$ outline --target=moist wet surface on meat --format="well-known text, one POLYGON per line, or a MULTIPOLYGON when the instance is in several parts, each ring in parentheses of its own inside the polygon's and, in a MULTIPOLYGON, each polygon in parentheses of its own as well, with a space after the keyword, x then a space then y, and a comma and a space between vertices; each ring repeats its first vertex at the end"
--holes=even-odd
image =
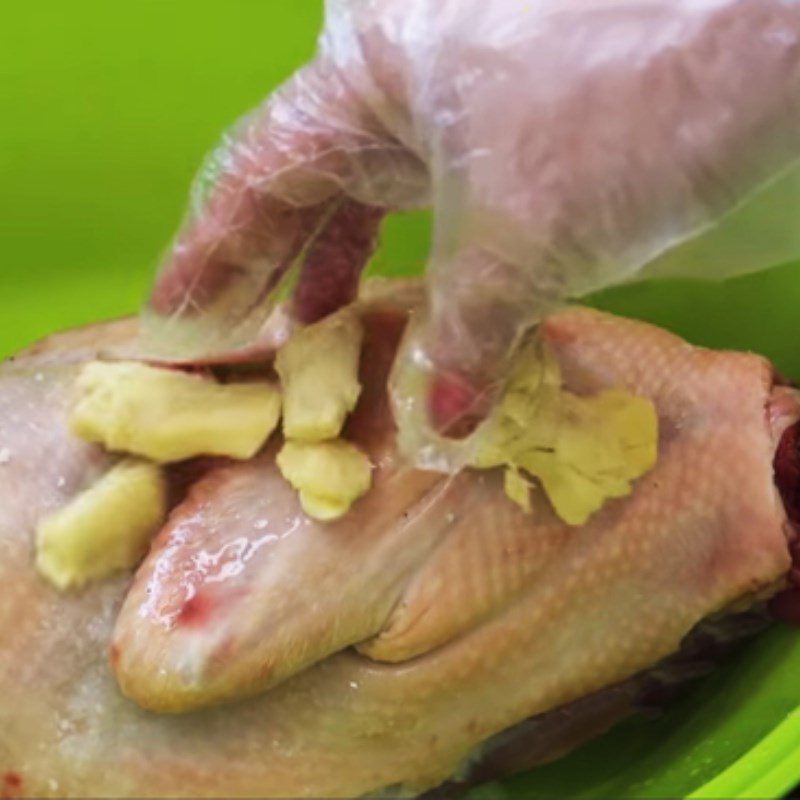
MULTIPOLYGON (((256 663, 286 677, 255 699, 174 717, 148 714, 120 696, 107 660, 112 629, 129 582, 122 578, 76 596, 57 595, 40 581, 30 568, 30 533, 37 516, 61 503, 98 469, 103 456, 64 435, 64 399, 71 367, 43 370, 21 364, 0 375, 1 433, 13 451, 0 496, 8 514, 0 521, 0 572, 7 590, 0 597, 0 627, 11 634, 0 652, 0 693, 22 702, 0 705, 0 752, 31 794, 170 796, 349 795, 399 783, 421 788, 438 783, 459 766, 479 742, 513 725, 615 686, 669 656, 697 623, 743 597, 772 590, 789 569, 784 515, 772 478, 773 441, 763 415, 773 381, 768 364, 754 356, 701 352, 658 330, 577 310, 547 324, 568 381, 577 390, 616 383, 623 374, 635 389, 655 398, 664 422, 663 461, 629 499, 610 504, 585 529, 564 531, 541 503, 534 521, 517 515, 492 476, 451 482, 441 494, 432 494, 411 525, 313 531, 303 522, 287 536, 264 544, 270 558, 249 560, 227 581, 210 581, 193 557, 218 552, 247 533, 245 544, 271 532, 253 526, 261 520, 223 514, 227 539, 210 523, 227 501, 230 480, 246 493, 251 469, 263 496, 267 463, 210 471, 195 487, 170 521, 135 584, 168 593, 188 566, 204 590, 219 586, 242 624, 212 629, 204 623, 214 608, 189 606, 191 625, 152 629, 155 618, 121 617, 117 627, 116 669, 149 669, 149 652, 179 680, 181 663, 169 660, 186 628, 194 628, 190 667, 214 647, 214 635, 257 631, 261 655, 223 648, 216 659, 233 685, 256 663), (390 612, 399 623, 385 643, 399 653, 411 645, 424 651, 413 660, 381 663, 354 653, 349 645, 380 634, 390 612), (286 605, 254 603, 253 590, 288 600, 286 605), (194 518, 193 542, 174 539, 194 518), (657 511, 660 497, 672 513, 647 516, 648 503, 657 511), (280 609, 286 623, 272 631, 268 623, 280 609), (477 511, 495 502, 497 512, 483 519, 477 511), (454 526, 457 514, 478 526, 454 526), (359 584, 365 566, 376 579, 359 584), (298 652, 293 640, 319 648, 298 652), (406 579, 418 558, 425 568, 406 579)), ((135 589, 125 604, 135 613, 147 596, 135 589)), ((392 474, 391 446, 376 453, 392 474)), ((372 420, 369 433, 380 438, 384 426, 372 420)), ((282 512, 299 519, 289 504, 282 512)))

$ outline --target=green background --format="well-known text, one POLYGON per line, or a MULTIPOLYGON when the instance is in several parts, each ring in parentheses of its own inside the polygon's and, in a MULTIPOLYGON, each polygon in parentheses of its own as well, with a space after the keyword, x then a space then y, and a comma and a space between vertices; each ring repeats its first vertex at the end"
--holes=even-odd
MULTIPOLYGON (((322 15, 321 0, 140 0, 130 4, 101 0, 68 3, 43 0, 4 6, 0 46, 0 356, 55 329, 133 312, 145 295, 152 270, 180 220, 193 171, 224 129, 311 55, 322 15)), ((634 720, 562 762, 507 783, 507 791, 528 796, 682 796, 695 791, 702 796, 777 796, 800 777, 800 634, 779 627, 688 694, 659 721, 634 720)), ((701 344, 757 350, 771 357, 786 375, 800 377, 800 267, 787 265, 763 274, 719 285, 678 282, 625 287, 591 299, 594 304, 661 323, 701 344)), ((373 270, 397 274, 420 269, 424 262, 429 224, 424 215, 391 221, 373 270)))

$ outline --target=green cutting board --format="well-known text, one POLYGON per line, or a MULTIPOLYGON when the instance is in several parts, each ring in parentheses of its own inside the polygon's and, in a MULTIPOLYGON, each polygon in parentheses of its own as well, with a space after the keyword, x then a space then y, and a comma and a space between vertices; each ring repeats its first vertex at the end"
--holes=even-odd
MULTIPOLYGON (((321 19, 321 0, 141 0, 129 4, 108 0, 43 1, 4 7, 0 49, 0 352, 5 355, 49 331, 133 312, 145 294, 152 270, 182 215, 192 172, 225 126, 258 101, 310 55, 321 19)), ((492 788, 492 795, 535 797, 778 797, 800 778, 800 632, 777 627, 686 694, 658 720, 634 720, 559 762, 492 788)), ((785 375, 800 378, 800 267, 787 266, 721 285, 685 282, 625 287, 592 299, 603 308, 656 322, 704 345, 756 350, 772 358, 785 375)), ((418 215, 391 221, 372 269, 387 274, 403 274, 423 268, 429 220, 418 215)))

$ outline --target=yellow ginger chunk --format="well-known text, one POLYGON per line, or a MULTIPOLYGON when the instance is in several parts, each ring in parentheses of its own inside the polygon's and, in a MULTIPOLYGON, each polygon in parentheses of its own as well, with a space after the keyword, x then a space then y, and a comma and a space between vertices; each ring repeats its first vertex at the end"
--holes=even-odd
POLYGON ((527 513, 532 512, 530 496, 531 485, 521 474, 516 468, 510 467, 505 470, 504 477, 504 489, 507 496, 527 513))
POLYGON ((340 439, 316 443, 287 441, 277 455, 277 464, 284 478, 298 491, 302 507, 309 516, 324 521, 336 519, 344 515, 355 501, 366 493, 371 485, 371 465, 366 455, 351 443, 340 439))
POLYGON ((223 385, 204 377, 132 362, 116 363, 92 362, 84 367, 76 383, 76 398, 69 421, 72 432, 85 440, 101 444, 109 450, 127 452, 162 463, 177 461, 201 455, 215 455, 247 460, 255 455, 278 425, 281 403, 278 386, 265 381, 223 385))
POLYGON ((275 365, 281 380, 284 395, 283 432, 288 439, 314 442, 337 438, 347 416, 355 407, 361 388, 358 378, 358 371, 363 331, 360 320, 352 310, 346 309, 296 332, 277 354, 275 365))
POLYGON ((505 490, 511 499, 524 507, 531 501, 519 469, 538 478, 556 513, 569 525, 581 525, 609 499, 627 496, 632 490, 632 482, 650 470, 657 463, 658 419, 652 402, 620 389, 605 390, 593 396, 579 396, 563 389, 558 362, 546 348, 530 343, 524 348, 517 361, 498 409, 488 424, 479 447, 475 465, 480 468, 506 466, 505 490))
POLYGON ((87 583, 108 577, 116 572, 134 568, 143 555, 152 537, 164 522, 166 511, 166 485, 159 466, 131 459, 120 462, 95 483, 65 506, 44 519, 36 530, 36 566, 41 575, 60 589, 77 588, 87 583))

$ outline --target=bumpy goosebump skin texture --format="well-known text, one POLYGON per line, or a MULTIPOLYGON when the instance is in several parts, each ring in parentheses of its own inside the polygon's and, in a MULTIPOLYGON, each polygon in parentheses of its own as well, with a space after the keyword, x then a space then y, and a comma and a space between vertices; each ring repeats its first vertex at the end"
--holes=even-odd
POLYGON ((156 540, 136 579, 103 582, 73 596, 52 591, 31 566, 31 534, 37 519, 64 503, 107 466, 106 455, 67 433, 65 398, 78 362, 120 331, 115 325, 60 338, 0 370, 0 439, 11 454, 0 481, 0 626, 0 695, 17 699, 0 705, 0 732, 9 770, 18 771, 30 796, 47 795, 52 780, 64 796, 355 796, 444 779, 487 735, 620 682, 675 651, 695 622, 783 582, 789 567, 784 513, 772 478, 773 429, 764 411, 775 392, 771 367, 757 356, 704 351, 649 326, 577 309, 549 318, 543 327, 562 368, 565 385, 579 394, 615 384, 654 400, 661 422, 660 461, 627 498, 612 501, 580 529, 566 527, 535 492, 529 516, 504 497, 501 474, 466 472, 452 479, 408 468, 397 456, 385 382, 405 317, 381 312, 368 323, 361 369, 362 398, 345 431, 375 463, 374 487, 343 520, 319 525, 302 513, 296 494, 275 469, 273 447, 252 462, 221 465, 203 476, 156 540), (184 711, 271 688, 247 701, 176 716, 143 713, 121 695, 106 658, 113 631, 113 669, 140 700, 184 711))

